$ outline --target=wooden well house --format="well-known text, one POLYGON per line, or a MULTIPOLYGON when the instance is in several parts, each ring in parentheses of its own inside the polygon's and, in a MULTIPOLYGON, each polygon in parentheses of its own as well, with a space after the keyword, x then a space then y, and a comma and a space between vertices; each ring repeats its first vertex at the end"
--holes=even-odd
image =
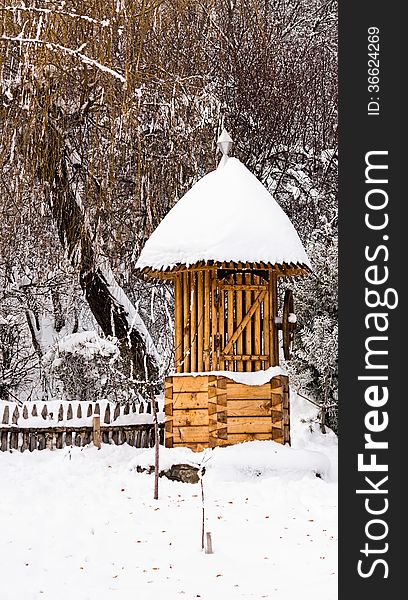
POLYGON ((218 144, 224 155, 217 169, 200 179, 173 207, 147 241, 136 265, 146 276, 174 280, 174 374, 165 379, 165 443, 167 447, 187 446, 195 450, 251 440, 274 440, 281 443, 290 443, 288 378, 279 366, 280 348, 287 360, 290 356, 290 346, 295 324, 292 293, 286 290, 282 309, 278 315, 278 281, 283 278, 304 276, 310 271, 310 264, 301 242, 289 219, 266 189, 240 161, 227 155, 232 141, 224 129, 218 144))

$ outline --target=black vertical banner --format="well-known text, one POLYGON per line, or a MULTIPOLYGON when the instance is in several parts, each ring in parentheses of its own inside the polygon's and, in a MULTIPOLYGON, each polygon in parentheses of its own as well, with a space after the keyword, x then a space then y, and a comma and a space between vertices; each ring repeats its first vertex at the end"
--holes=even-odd
POLYGON ((407 353, 406 300, 408 243, 407 192, 402 183, 407 176, 406 157, 406 74, 404 44, 407 37, 405 20, 400 12, 402 6, 394 2, 367 1, 353 2, 341 0, 339 10, 339 86, 340 98, 339 133, 339 231, 340 243, 339 276, 340 337, 339 350, 340 391, 339 564, 339 600, 354 598, 382 600, 391 592, 405 597, 408 592, 404 576, 407 571, 405 545, 408 517, 408 500, 405 483, 408 470, 407 433, 407 353))

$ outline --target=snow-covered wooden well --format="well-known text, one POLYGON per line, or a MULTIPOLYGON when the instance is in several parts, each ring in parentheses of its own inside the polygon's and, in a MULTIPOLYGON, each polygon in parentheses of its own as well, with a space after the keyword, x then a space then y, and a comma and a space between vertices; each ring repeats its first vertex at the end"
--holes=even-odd
MULTIPOLYGON (((195 450, 255 439, 272 439, 280 443, 290 442, 289 425, 289 380, 279 367, 279 329, 285 358, 289 358, 289 349, 295 323, 292 293, 286 292, 282 315, 278 315, 278 278, 305 276, 310 271, 310 263, 297 233, 287 216, 266 189, 242 163, 225 152, 217 169, 201 178, 173 207, 147 241, 136 264, 139 270, 150 277, 170 278, 174 281, 175 299, 175 374, 165 379, 165 446, 188 446, 195 450)), ((229 139, 224 131, 220 139, 229 139)))

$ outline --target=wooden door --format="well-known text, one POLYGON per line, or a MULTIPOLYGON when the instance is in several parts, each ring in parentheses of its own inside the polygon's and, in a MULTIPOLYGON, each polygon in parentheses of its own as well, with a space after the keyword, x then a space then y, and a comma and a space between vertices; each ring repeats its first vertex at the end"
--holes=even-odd
POLYGON ((272 301, 273 294, 271 274, 267 271, 238 271, 218 270, 216 276, 215 304, 217 312, 217 326, 215 332, 213 346, 213 369, 235 371, 256 371, 267 368, 275 363, 274 358, 272 329, 274 325, 273 319, 274 309, 272 301))

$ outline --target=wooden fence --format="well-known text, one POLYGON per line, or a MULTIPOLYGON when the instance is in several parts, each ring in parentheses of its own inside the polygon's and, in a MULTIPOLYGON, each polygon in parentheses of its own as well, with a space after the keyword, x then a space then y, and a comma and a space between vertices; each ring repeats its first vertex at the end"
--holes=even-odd
MULTIPOLYGON (((8 402, 0 402, 0 451, 15 450, 25 451, 60 448, 67 446, 85 446, 93 442, 119 445, 125 443, 138 448, 145 448, 154 446, 154 429, 153 416, 149 411, 150 407, 145 403, 116 404, 105 401, 92 403, 82 402, 26 402, 21 406, 8 402)), ((164 444, 164 414, 158 412, 160 444, 164 444)))

